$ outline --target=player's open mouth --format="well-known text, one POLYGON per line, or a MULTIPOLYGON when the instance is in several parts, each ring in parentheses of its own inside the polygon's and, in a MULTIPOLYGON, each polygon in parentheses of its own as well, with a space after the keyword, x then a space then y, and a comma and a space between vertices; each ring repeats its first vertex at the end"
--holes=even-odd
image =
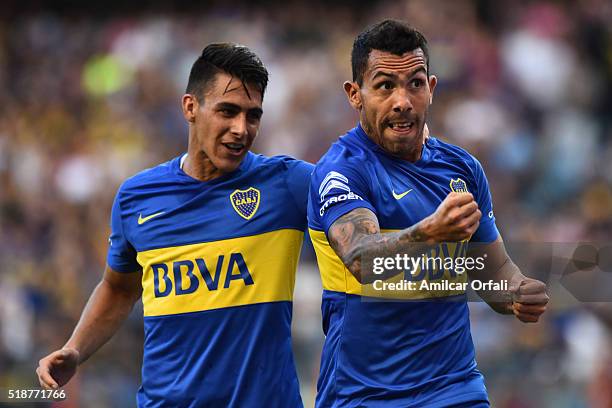
POLYGON ((396 132, 403 133, 405 133, 410 132, 414 126, 414 121, 407 121, 403 122, 390 122, 387 126, 396 132))
POLYGON ((239 155, 242 154, 245 148, 245 145, 241 143, 222 143, 228 150, 231 154, 235 155, 239 155))

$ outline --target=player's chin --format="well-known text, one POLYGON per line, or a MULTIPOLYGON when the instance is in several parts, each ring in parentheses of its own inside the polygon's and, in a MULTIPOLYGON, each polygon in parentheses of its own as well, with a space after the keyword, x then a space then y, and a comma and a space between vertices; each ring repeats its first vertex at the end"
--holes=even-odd
POLYGON ((386 150, 394 155, 402 157, 414 151, 414 147, 416 142, 416 138, 412 137, 404 137, 400 138, 394 137, 386 137, 385 140, 385 144, 384 146, 386 150))
POLYGON ((415 125, 411 129, 407 129, 397 130, 389 128, 385 129, 384 133, 384 140, 390 145, 398 148, 401 146, 411 145, 416 142, 419 138, 418 131, 415 125))

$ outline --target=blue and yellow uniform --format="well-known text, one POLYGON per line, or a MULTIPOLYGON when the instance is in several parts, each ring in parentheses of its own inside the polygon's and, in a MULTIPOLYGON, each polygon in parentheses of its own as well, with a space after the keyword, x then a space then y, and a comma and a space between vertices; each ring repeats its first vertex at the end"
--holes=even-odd
POLYGON ((198 181, 184 173, 178 158, 142 172, 124 182, 117 193, 112 211, 108 265, 118 272, 142 271, 145 340, 141 387, 137 397, 139 407, 258 407, 264 402, 267 407, 302 407, 291 345, 292 298, 297 265, 306 224, 307 189, 313 165, 286 157, 267 157, 249 153, 236 171, 207 182, 198 181))
MULTIPOLYGON (((497 236, 488 184, 481 166, 475 158, 462 149, 430 137, 423 146, 422 157, 414 163, 395 158, 387 153, 368 137, 359 125, 338 140, 317 164, 311 182, 308 211, 309 231, 315 248, 324 290, 322 303, 323 325, 326 336, 318 383, 317 407, 440 407, 465 405, 472 406, 489 406, 483 378, 476 366, 474 346, 471 337, 465 290, 415 290, 402 293, 403 301, 385 299, 390 293, 381 294, 383 299, 370 300, 377 295, 369 285, 362 286, 346 268, 330 246, 327 237, 328 229, 339 217, 357 208, 367 208, 376 214, 382 233, 407 228, 433 213, 451 191, 468 191, 473 194, 483 214, 480 226, 472 238, 474 242, 493 242, 497 236)), ((466 274, 432 266, 391 278, 397 280, 440 282, 445 279, 451 282, 466 282, 466 274)), ((430 256, 455 257, 465 255, 466 243, 442 244, 433 250, 430 256)))

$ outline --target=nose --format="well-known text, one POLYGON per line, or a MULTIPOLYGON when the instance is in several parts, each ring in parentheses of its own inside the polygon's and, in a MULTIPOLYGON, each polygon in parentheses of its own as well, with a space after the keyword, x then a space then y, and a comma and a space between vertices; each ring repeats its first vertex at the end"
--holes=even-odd
POLYGON ((241 114, 236 116, 232 122, 230 129, 230 132, 234 135, 241 138, 247 136, 248 132, 248 126, 247 119, 245 114, 241 114))
POLYGON ((400 88, 396 90, 394 95, 393 106, 393 111, 397 113, 404 112, 410 112, 413 108, 410 97, 409 92, 400 88))

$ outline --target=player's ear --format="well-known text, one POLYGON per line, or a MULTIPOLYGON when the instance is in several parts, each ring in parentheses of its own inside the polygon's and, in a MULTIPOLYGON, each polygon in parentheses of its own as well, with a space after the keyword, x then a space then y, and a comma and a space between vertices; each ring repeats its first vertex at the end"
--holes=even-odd
POLYGON ((362 107, 361 95, 359 91, 359 85, 355 82, 345 81, 343 85, 346 94, 349 102, 353 108, 360 111, 362 107))
POLYGON ((183 114, 186 120, 190 123, 194 123, 196 114, 198 107, 198 101, 194 94, 184 94, 182 98, 182 108, 183 114))
POLYGON ((430 95, 430 99, 429 103, 432 104, 433 100, 434 91, 437 83, 437 78, 435 75, 431 75, 430 77, 429 75, 429 81, 430 95))

